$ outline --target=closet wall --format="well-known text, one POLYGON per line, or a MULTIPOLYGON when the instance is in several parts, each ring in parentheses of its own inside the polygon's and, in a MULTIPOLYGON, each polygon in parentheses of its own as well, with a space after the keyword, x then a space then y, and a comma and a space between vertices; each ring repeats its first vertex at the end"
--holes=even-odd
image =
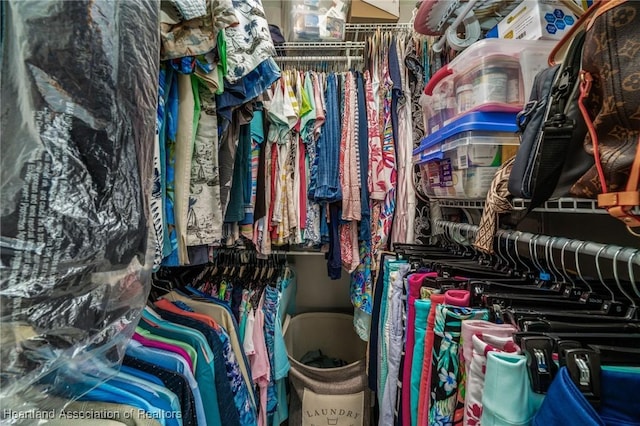
POLYGON ((353 307, 350 300, 349 290, 350 284, 350 275, 344 270, 340 280, 332 280, 327 277, 326 261, 323 255, 311 255, 294 255, 288 256, 288 261, 296 272, 298 289, 296 296, 296 313, 316 311, 341 311, 353 313, 353 307))

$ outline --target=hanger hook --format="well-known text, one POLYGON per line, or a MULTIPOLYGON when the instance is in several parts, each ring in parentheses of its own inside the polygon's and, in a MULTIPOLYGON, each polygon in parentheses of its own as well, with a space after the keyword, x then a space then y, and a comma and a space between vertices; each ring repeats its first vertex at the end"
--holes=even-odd
POLYGON ((452 229, 453 237, 454 241, 460 248, 464 246, 463 242, 462 231, 462 224, 456 222, 453 226, 453 231, 452 229))
POLYGON ((594 292, 593 291, 590 285, 584 278, 582 274, 579 262, 579 253, 582 247, 584 247, 587 243, 586 241, 582 241, 578 247, 576 248, 575 255, 576 270, 580 279, 586 286, 590 292, 594 292))
POLYGON ((635 311, 637 307, 632 297, 627 293, 623 287, 619 277, 618 270, 617 261, 618 255, 622 252, 623 248, 621 246, 616 252, 613 257, 613 272, 614 278, 619 289, 630 302, 635 311))
POLYGON ((523 261, 519 253, 519 250, 518 241, 520 237, 520 232, 518 231, 515 236, 515 244, 514 242, 515 248, 516 256, 521 265, 523 265, 526 269, 527 274, 531 274, 531 270, 528 264, 523 261))
MULTIPOLYGON (((508 244, 509 240, 505 235, 504 239, 505 243, 503 252, 501 248, 501 256, 504 260, 505 264, 508 269, 512 268, 510 260, 512 260, 510 257, 508 244)), ((498 235, 497 242, 498 240, 498 246, 501 247, 501 235, 498 235)))
MULTIPOLYGON (((507 243, 507 253, 513 264, 514 269, 516 269, 519 267, 518 262, 515 257, 512 256, 512 253, 507 243)), ((505 232, 505 240, 509 242, 513 241, 512 240, 509 234, 508 236, 505 232)), ((514 246, 515 247, 517 244, 514 245, 514 246)))
POLYGON ((466 253, 467 251, 466 247, 467 239, 466 235, 463 234, 464 229, 463 224, 456 224, 455 228, 457 239, 460 245, 466 253))
POLYGON ((553 254, 553 244, 557 241, 557 237, 549 238, 545 244, 545 253, 548 265, 550 266, 550 270, 552 273, 555 281, 557 282, 558 278, 556 275, 557 272, 562 278, 562 283, 565 283, 566 281, 564 277, 556 266, 553 254))
POLYGON ((455 223, 451 223, 449 227, 449 237, 451 241, 454 245, 457 245, 457 241, 455 237, 455 231, 457 227, 457 224, 455 223))
MULTIPOLYGON (((505 264, 503 265, 509 266, 509 262, 507 259, 506 254, 502 253, 502 236, 498 235, 496 239, 496 251, 497 251, 500 258, 500 264, 505 264)), ((505 253, 507 250, 505 246, 505 248, 505 253)))
POLYGON ((441 227, 440 232, 445 243, 449 243, 449 239, 447 234, 448 230, 448 226, 446 223, 442 223, 441 221, 441 227))
POLYGON ((539 240, 543 238, 541 237, 543 236, 537 235, 534 242, 534 254, 537 265, 541 272, 547 273, 547 268, 543 265, 542 261, 539 256, 538 246, 542 246, 544 250, 544 254, 546 257, 546 243, 543 245, 542 243, 538 243, 539 240))
POLYGON ((567 246, 568 245, 572 242, 571 240, 567 240, 563 245, 562 249, 561 250, 561 264, 563 272, 564 277, 566 273, 566 277, 571 284, 571 286, 575 288, 575 283, 571 277, 571 275, 567 270, 565 263, 565 250, 567 246))
POLYGON ((501 245, 501 240, 499 235, 498 238, 496 240, 496 250, 498 254, 499 264, 502 265, 505 259, 502 254, 501 245))
POLYGON ((538 272, 543 272, 544 270, 538 259, 537 246, 537 241, 540 236, 541 235, 535 235, 530 239, 528 244, 529 246, 529 252, 531 260, 533 261, 535 266, 538 270, 538 272))
POLYGON ((629 279, 631 283, 635 293, 640 299, 640 291, 637 286, 635 280, 634 272, 633 267, 633 260, 635 257, 640 251, 636 250, 633 254, 630 255, 628 262, 628 269, 629 279))
POLYGON ((450 245, 451 243, 448 233, 449 224, 448 223, 440 222, 440 234, 446 245, 450 245))
POLYGON ((606 284, 601 273, 599 258, 601 254, 607 247, 608 246, 602 246, 598 251, 596 254, 595 258, 597 273, 598 273, 598 277, 601 283, 607 290, 610 293, 612 302, 615 302, 615 295, 614 293, 606 284))

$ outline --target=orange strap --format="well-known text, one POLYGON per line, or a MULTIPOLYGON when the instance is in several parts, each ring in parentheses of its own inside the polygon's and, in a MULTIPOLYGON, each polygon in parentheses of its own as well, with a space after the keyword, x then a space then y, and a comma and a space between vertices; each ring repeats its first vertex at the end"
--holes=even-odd
POLYGON ((556 64, 564 62, 567 49, 578 32, 583 29, 589 29, 593 24, 596 18, 611 9, 630 0, 594 0, 593 4, 581 15, 576 23, 570 27, 563 37, 556 44, 550 53, 548 60, 549 67, 555 66, 556 64))
POLYGON ((625 190, 620 192, 607 192, 607 185, 602 166, 599 151, 599 144, 598 137, 591 119, 584 105, 584 101, 589 94, 593 80, 590 73, 583 70, 580 75, 581 81, 580 89, 579 106, 581 112, 585 120, 593 145, 595 163, 603 193, 598 195, 598 206, 606 209, 610 215, 622 221, 633 234, 630 228, 640 227, 640 216, 633 213, 634 208, 640 205, 640 135, 638 139, 638 145, 625 190))
POLYGON ((561 40, 556 43, 549 56, 548 61, 549 66, 555 66, 556 64, 564 62, 565 56, 572 41, 578 32, 587 26, 591 19, 591 18, 598 10, 605 1, 606 0, 595 0, 589 8, 578 20, 575 24, 570 27, 561 40))

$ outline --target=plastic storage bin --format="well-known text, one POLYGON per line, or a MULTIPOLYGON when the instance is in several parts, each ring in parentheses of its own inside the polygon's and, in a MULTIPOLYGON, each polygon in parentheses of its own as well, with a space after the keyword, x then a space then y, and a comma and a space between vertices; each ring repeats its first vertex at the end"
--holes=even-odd
POLYGON ((365 368, 366 343, 359 338, 353 328, 353 316, 339 313, 305 313, 287 319, 284 328, 284 339, 291 367, 289 374, 291 389, 289 409, 289 424, 307 426, 317 425, 356 426, 365 426, 370 424, 371 398, 365 368), (318 350, 330 357, 346 361, 346 365, 334 368, 318 368, 306 365, 299 361, 309 352, 318 350))
POLYGON ((485 39, 473 44, 433 76, 425 88, 424 95, 421 100, 426 128, 430 132, 434 132, 466 113, 473 111, 520 112, 529 97, 535 75, 547 66, 547 57, 556 42, 540 40, 535 41, 525 40, 485 39))
POLYGON ((345 25, 349 9, 350 1, 332 0, 295 0, 286 4, 291 5, 291 11, 287 13, 290 32, 288 41, 293 42, 344 41, 345 35, 345 25))
POLYGON ((516 134, 516 113, 494 113, 472 112, 461 117, 423 140, 420 147, 414 151, 414 163, 419 164, 422 177, 423 189, 427 196, 434 198, 479 199, 485 198, 497 170, 502 163, 515 155, 519 144, 519 138, 516 134))

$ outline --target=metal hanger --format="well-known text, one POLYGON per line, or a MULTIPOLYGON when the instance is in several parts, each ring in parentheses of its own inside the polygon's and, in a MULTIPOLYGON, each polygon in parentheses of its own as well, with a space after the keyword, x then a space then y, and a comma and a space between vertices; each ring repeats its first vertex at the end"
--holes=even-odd
POLYGON ((579 261, 579 255, 580 249, 586 245, 587 243, 588 242, 584 241, 576 248, 575 253, 575 257, 576 271, 580 279, 588 289, 590 293, 594 291, 593 290, 589 283, 585 280, 582 274, 579 261))
POLYGON ((454 229, 456 228, 457 224, 453 223, 450 223, 447 227, 447 233, 448 237, 451 242, 451 243, 456 250, 459 248, 456 239, 455 240, 454 229))
POLYGON ((449 237, 449 229, 452 224, 450 223, 442 223, 441 226, 442 226, 441 230, 441 234, 445 240, 448 246, 452 246, 452 242, 449 237))
POLYGON ((633 267, 633 260, 635 257, 640 251, 636 250, 629 258, 628 263, 628 270, 629 278, 635 293, 640 299, 640 291, 637 286, 635 279, 633 267))
POLYGON ((613 257, 613 272, 614 278, 619 289, 626 298, 630 301, 631 307, 629 314, 633 314, 636 310, 637 306, 634 299, 629 295, 623 287, 619 277, 617 263, 618 254, 619 255, 623 249, 621 246, 616 252, 613 257))
POLYGON ((498 234, 498 238, 496 240, 496 251, 498 254, 498 258, 500 266, 505 265, 509 268, 508 262, 505 256, 503 256, 501 246, 501 239, 499 235, 498 234))
POLYGON ((602 275, 600 266, 599 257, 601 254, 608 246, 602 246, 598 251, 595 256, 596 267, 597 271, 598 277, 601 283, 607 290, 610 293, 611 297, 611 301, 614 302, 616 301, 614 292, 607 286, 604 280, 602 275))
MULTIPOLYGON (((447 227, 447 236, 455 248, 458 249, 458 242, 457 242, 455 237, 453 234, 453 230, 455 229, 456 225, 455 223, 450 223, 447 227)), ((386 32, 385 34, 385 40, 386 38, 386 32)))
POLYGON ((572 288, 575 288, 575 283, 571 277, 571 275, 568 271, 565 264, 565 250, 567 246, 568 245, 573 241, 571 240, 567 240, 563 245, 562 249, 561 250, 561 264, 563 273, 563 277, 566 277, 570 284, 571 284, 572 288))
POLYGON ((511 251, 509 248, 509 243, 511 240, 506 234, 505 236, 505 240, 506 252, 509 258, 513 263, 513 269, 518 269, 518 264, 515 258, 511 256, 511 251))
POLYGON ((566 281, 556 266, 553 254, 553 244, 557 239, 557 237, 549 238, 545 244, 545 254, 548 266, 553 277, 554 282, 560 282, 564 284, 566 281), (562 278, 562 281, 558 280, 557 272, 562 278))
POLYGON ((522 259, 519 253, 519 251, 518 240, 521 234, 519 230, 516 234, 515 239, 515 250, 516 256, 521 265, 523 265, 526 269, 526 273, 529 274, 532 272, 528 264, 522 260, 522 259))
POLYGON ((457 224, 454 228, 454 235, 455 239, 458 243, 459 247, 464 251, 463 255, 469 255, 468 245, 469 239, 468 232, 463 233, 463 228, 462 224, 457 224))
POLYGON ((539 261, 538 257, 537 248, 537 241, 540 237, 540 235, 536 235, 530 239, 528 245, 529 250, 530 258, 533 262, 535 267, 537 268, 539 273, 545 272, 544 271, 544 269, 539 261))

